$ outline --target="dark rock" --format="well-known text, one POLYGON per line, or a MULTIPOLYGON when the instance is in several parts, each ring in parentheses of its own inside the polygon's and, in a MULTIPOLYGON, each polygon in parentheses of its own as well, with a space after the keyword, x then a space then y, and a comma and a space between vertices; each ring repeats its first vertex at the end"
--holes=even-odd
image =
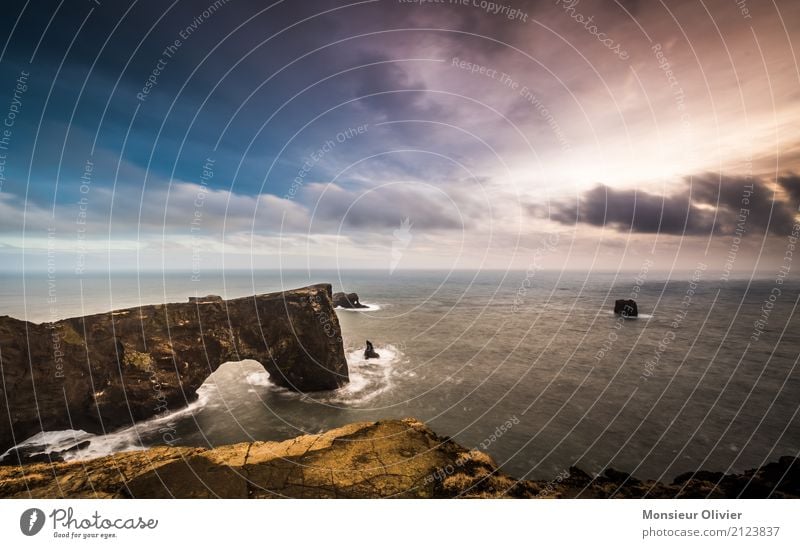
POLYGON ((800 498, 800 486, 795 475, 800 468, 800 460, 793 457, 781 457, 777 463, 770 463, 753 470, 748 470, 741 474, 725 474, 721 472, 699 471, 680 474, 670 485, 650 480, 642 481, 626 473, 608 468, 599 476, 593 477, 576 467, 570 467, 566 478, 537 483, 544 486, 539 496, 563 498, 652 498, 660 499, 679 498, 800 498))
POLYGON ((349 380, 339 324, 331 302, 331 285, 323 284, 289 291, 214 302, 151 305, 40 324, 0 316, 0 350, 4 388, 0 395, 0 422, 0 452, 42 431, 81 429, 95 434, 128 426, 168 410, 183 407, 197 398, 196 390, 223 362, 257 359, 269 373, 271 382, 296 391, 330 390, 343 386, 349 380))
POLYGON ((691 480, 702 481, 717 483, 724 477, 724 473, 718 472, 698 471, 696 472, 689 472, 679 475, 673 480, 673 484, 678 485, 684 484, 691 480))
POLYGON ((760 468, 746 471, 744 475, 748 480, 745 485, 737 484, 732 488, 743 487, 742 496, 752 498, 763 498, 763 491, 775 491, 794 494, 800 497, 800 459, 790 456, 783 456, 776 462, 766 464, 760 468))
POLYGON ((375 351, 372 343, 367 340, 366 343, 366 347, 364 353, 364 359, 375 359, 380 358, 380 355, 375 351))
POLYGON ((757 474, 764 479, 774 483, 786 482, 792 484, 800 484, 800 458, 789 456, 783 456, 775 463, 770 463, 759 469, 749 470, 745 472, 752 475, 757 474))
POLYGON ((333 295, 333 306, 349 309, 369 308, 367 306, 360 303, 358 295, 354 293, 345 294, 344 292, 338 292, 333 295))
POLYGON ((22 448, 13 449, 8 453, 0 463, 3 466, 16 466, 28 464, 56 462, 63 462, 63 457, 57 452, 46 453, 46 446, 41 445, 33 445, 22 448))
POLYGON ((592 481, 592 477, 580 468, 574 466, 570 466, 568 470, 567 480, 571 482, 576 484, 585 485, 592 481))
POLYGON ((638 310, 637 303, 633 300, 616 300, 615 302, 614 313, 626 317, 638 317, 638 310))
POLYGON ((636 479, 631 477, 630 474, 616 470, 612 468, 607 468, 603 473, 604 477, 612 481, 620 484, 628 482, 634 482, 639 483, 636 479))

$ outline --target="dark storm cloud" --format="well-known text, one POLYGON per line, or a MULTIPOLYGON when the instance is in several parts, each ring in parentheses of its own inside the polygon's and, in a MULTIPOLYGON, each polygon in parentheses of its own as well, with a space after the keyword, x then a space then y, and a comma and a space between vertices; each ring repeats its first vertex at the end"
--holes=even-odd
POLYGON ((778 182, 781 187, 788 195, 792 201, 794 206, 797 207, 800 203, 800 176, 793 173, 778 178, 778 182))
POLYGON ((791 232, 793 221, 793 208, 776 194, 773 186, 762 179, 710 174, 704 174, 690 178, 687 182, 694 203, 717 207, 716 232, 728 234, 735 230, 736 218, 742 208, 747 209, 747 225, 751 228, 766 229, 771 233, 781 235, 791 232), (752 185, 752 193, 748 194, 749 185, 752 185))
MULTIPOLYGON (((578 223, 607 227, 622 232, 698 235, 707 234, 734 234, 737 230, 782 235, 791 232, 795 209, 785 201, 781 201, 767 181, 751 178, 702 174, 685 179, 685 191, 665 196, 634 190, 619 190, 603 185, 599 185, 581 195, 577 203, 558 202, 552 207, 550 218, 560 223, 569 225, 578 223)), ((534 208, 536 214, 541 214, 542 208, 534 208)))
POLYGON ((578 204, 559 203, 555 206, 550 219, 566 224, 584 223, 596 226, 607 226, 623 232, 631 231, 640 233, 697 234, 709 231, 714 216, 693 206, 686 194, 665 197, 634 190, 617 190, 604 185, 599 185, 580 196, 578 204))

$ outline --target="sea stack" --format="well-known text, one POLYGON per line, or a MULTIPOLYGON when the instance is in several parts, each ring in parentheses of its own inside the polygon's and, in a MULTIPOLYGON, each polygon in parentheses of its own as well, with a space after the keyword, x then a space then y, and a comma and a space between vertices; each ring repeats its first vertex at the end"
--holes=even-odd
POLYGON ((372 343, 368 339, 366 342, 366 348, 364 354, 364 358, 368 360, 369 359, 377 359, 381 356, 375 351, 372 343))
POLYGON ((626 317, 638 317, 638 310, 637 303, 633 300, 615 300, 614 314, 626 317))
POLYGON ((343 292, 338 292, 333 295, 333 306, 348 309, 359 309, 368 308, 367 306, 360 303, 358 295, 355 293, 351 293, 347 294, 343 292))

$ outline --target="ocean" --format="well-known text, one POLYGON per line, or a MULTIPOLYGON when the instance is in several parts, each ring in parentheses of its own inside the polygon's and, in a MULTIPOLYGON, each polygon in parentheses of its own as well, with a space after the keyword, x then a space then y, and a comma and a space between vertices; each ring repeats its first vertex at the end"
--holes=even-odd
POLYGON ((796 313, 800 284, 792 280, 723 280, 701 269, 667 279, 645 269, 638 273, 477 272, 413 271, 248 272, 202 273, 197 280, 183 272, 69 276, 2 274, 0 278, 0 314, 39 322, 145 304, 185 301, 188 296, 215 294, 231 298, 327 282, 337 291, 357 292, 368 310, 338 310, 352 382, 338 391, 300 395, 274 386, 260 364, 250 361, 224 364, 201 387, 199 400, 182 410, 123 431, 97 436, 75 431, 42 433, 38 438, 58 449, 89 438, 91 444, 72 458, 84 458, 165 443, 161 433, 169 428, 180 445, 209 446, 255 440, 281 440, 354 422, 413 416, 467 447, 485 450, 512 476, 550 479, 574 465, 595 474, 610 466, 642 478, 669 481, 682 472, 700 469, 739 472, 785 455, 800 454, 800 373, 800 322, 796 313), (622 319, 613 314, 614 299, 631 297, 639 303, 639 319, 622 319), (373 342, 381 359, 365 361, 362 356, 366 339, 373 342))

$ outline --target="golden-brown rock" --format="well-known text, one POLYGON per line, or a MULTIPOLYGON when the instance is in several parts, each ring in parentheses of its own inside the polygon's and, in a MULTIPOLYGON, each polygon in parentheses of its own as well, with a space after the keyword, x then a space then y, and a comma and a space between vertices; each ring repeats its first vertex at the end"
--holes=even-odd
POLYGON ((142 451, 122 453, 88 461, 0 467, 0 497, 132 497, 143 498, 178 497, 264 498, 281 497, 321 498, 497 496, 531 496, 535 494, 529 482, 519 483, 499 472, 493 460, 483 453, 467 450, 455 443, 437 436, 423 424, 413 419, 352 424, 317 435, 305 435, 282 442, 263 442, 243 443, 211 449, 158 447, 142 451))

